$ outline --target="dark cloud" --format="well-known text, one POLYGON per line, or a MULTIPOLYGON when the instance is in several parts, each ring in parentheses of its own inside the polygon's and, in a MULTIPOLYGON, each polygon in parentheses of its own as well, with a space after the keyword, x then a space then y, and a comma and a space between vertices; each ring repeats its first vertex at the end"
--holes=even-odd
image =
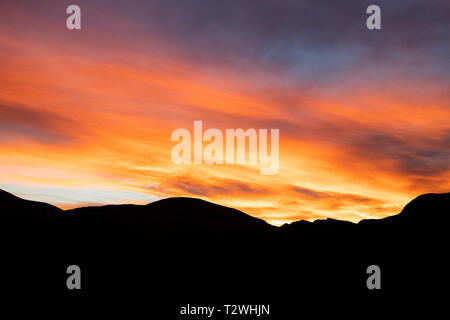
POLYGON ((316 191, 311 189, 304 188, 298 187, 292 187, 291 190, 295 191, 295 192, 300 194, 304 197, 311 199, 315 199, 328 198, 331 196, 329 193, 316 191))
POLYGON ((291 190, 301 195, 303 198, 312 200, 321 199, 334 199, 338 201, 347 202, 363 204, 365 203, 369 204, 380 203, 379 199, 370 198, 348 193, 333 192, 329 191, 324 192, 322 191, 318 191, 311 189, 294 186, 290 188, 291 190))
POLYGON ((431 176, 442 174, 450 170, 450 135, 446 133, 439 134, 437 131, 432 138, 409 134, 397 134, 372 130, 368 130, 369 131, 361 135, 352 141, 351 149, 356 153, 360 153, 368 158, 384 160, 387 159, 394 161, 396 171, 408 175, 431 176))
POLYGON ((207 182, 203 182, 187 177, 178 177, 172 182, 168 182, 168 188, 176 189, 179 192, 197 196, 208 196, 212 195, 216 196, 227 195, 264 195, 272 192, 264 187, 251 185, 237 180, 225 179, 215 179, 207 182))
POLYGON ((0 103, 0 137, 6 138, 12 142, 11 137, 17 136, 29 140, 35 140, 46 143, 57 144, 66 143, 72 141, 69 128, 75 124, 73 121, 54 113, 42 110, 35 109, 25 105, 17 104, 6 104, 0 103))
POLYGON ((283 130, 284 135, 296 136, 298 139, 310 141, 326 146, 340 149, 353 157, 345 157, 344 161, 358 160, 362 158, 378 166, 378 170, 394 171, 403 175, 420 176, 434 176, 450 171, 450 129, 438 130, 428 130, 425 135, 419 130, 409 130, 393 126, 379 127, 363 123, 359 121, 333 115, 332 117, 312 118, 299 126, 302 130, 296 130, 294 125, 287 126, 287 130, 283 130), (395 167, 384 167, 387 161, 395 167))
MULTIPOLYGON (((290 73, 296 82, 302 79, 325 81, 335 81, 355 71, 365 69, 379 80, 399 72, 418 75, 431 74, 443 74, 448 78, 450 45, 449 39, 450 27, 448 20, 450 9, 449 1, 397 0, 376 0, 382 11, 382 30, 370 31, 366 28, 366 8, 374 3, 370 0, 347 0, 343 1, 327 0, 245 0, 169 0, 161 1, 127 0, 80 0, 76 3, 82 8, 86 28, 85 37, 89 39, 91 30, 117 37, 121 36, 126 38, 147 35, 149 44, 158 39, 168 48, 203 67, 216 67, 218 62, 243 70, 266 68, 286 72, 285 81, 290 73)), ((28 1, 18 0, 15 5, 25 10, 37 10, 33 7, 39 6, 40 18, 50 16, 60 23, 61 12, 64 8, 60 1, 41 1, 33 6, 28 1)), ((145 37, 134 43, 135 49, 144 49, 145 37)))
POLYGON ((313 0, 295 1, 263 1, 259 0, 241 1, 191 1, 174 1, 154 2, 144 5, 147 9, 136 14, 135 9, 143 6, 142 1, 127 2, 127 9, 122 4, 122 9, 133 13, 138 25, 152 33, 162 35, 168 44, 190 56, 194 60, 216 63, 219 61, 245 68, 249 66, 262 66, 282 68, 292 73, 322 80, 329 79, 342 73, 350 73, 355 69, 368 68, 376 73, 398 72, 400 68, 406 72, 441 72, 443 64, 448 66, 449 43, 448 36, 450 29, 448 22, 450 6, 444 2, 434 1, 403 1, 381 0, 376 2, 382 8, 382 31, 368 31, 365 25, 367 16, 366 9, 373 1, 350 0, 344 1, 317 1, 313 0))
POLYGON ((323 205, 329 207, 334 210, 339 209, 346 206, 351 206, 355 204, 362 205, 379 205, 385 203, 380 200, 373 198, 361 196, 353 194, 336 192, 326 191, 325 192, 296 186, 292 186, 290 190, 298 194, 304 199, 309 201, 320 200, 319 202, 323 205))
POLYGON ((161 2, 157 1, 130 1, 119 6, 125 12, 133 12, 139 23, 153 27, 157 25, 158 30, 178 38, 187 37, 186 41, 193 45, 217 45, 221 47, 225 44, 235 43, 237 48, 246 48, 246 53, 263 52, 270 53, 270 49, 284 44, 288 50, 300 40, 306 45, 322 47, 335 46, 339 44, 369 43, 376 34, 378 39, 397 40, 402 45, 411 47, 446 39, 447 22, 449 5, 442 1, 381 0, 376 2, 382 9, 383 25, 387 33, 368 33, 365 24, 367 15, 366 8, 374 2, 357 0, 335 1, 296 0, 284 1, 257 0, 241 1, 236 0, 220 1, 187 0, 183 1, 170 0, 161 2), (149 9, 136 11, 141 8, 149 9))

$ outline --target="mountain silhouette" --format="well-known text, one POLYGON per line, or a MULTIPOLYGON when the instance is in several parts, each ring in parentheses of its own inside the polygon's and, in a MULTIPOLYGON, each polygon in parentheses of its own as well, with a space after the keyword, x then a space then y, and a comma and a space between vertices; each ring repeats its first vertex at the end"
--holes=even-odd
POLYGON ((83 207, 64 211, 50 204, 23 199, 0 189, 0 208, 2 212, 3 225, 7 231, 16 231, 22 222, 22 229, 30 226, 35 227, 35 223, 43 223, 57 219, 64 220, 73 220, 76 224, 79 220, 86 224, 84 228, 93 225, 102 229, 113 228, 109 231, 118 231, 123 228, 128 228, 131 232, 135 228, 140 229, 154 226, 163 227, 165 232, 182 232, 201 231, 214 233, 264 231, 274 231, 278 229, 280 233, 296 233, 306 232, 310 229, 316 231, 323 230, 327 232, 361 228, 368 226, 381 226, 400 227, 407 229, 432 224, 436 229, 449 220, 448 210, 450 206, 450 193, 440 194, 425 194, 418 197, 406 205, 399 214, 380 219, 370 219, 362 220, 358 224, 334 219, 318 220, 311 222, 303 220, 284 225, 278 228, 273 226, 260 219, 247 215, 241 211, 212 203, 201 199, 181 197, 170 198, 161 200, 145 205, 114 205, 83 207), (437 224, 436 220, 442 222, 437 224))
POLYGON ((170 198, 143 205, 113 205, 80 208, 64 211, 48 204, 21 199, 4 191, 0 191, 0 203, 3 251, 6 263, 2 267, 6 279, 2 286, 19 291, 43 288, 45 293, 71 298, 76 294, 65 287, 67 265, 76 264, 86 271, 85 284, 79 295, 89 300, 121 295, 138 302, 140 297, 148 297, 150 288, 155 309, 164 314, 169 309, 176 309, 179 304, 198 302, 223 303, 231 298, 235 301, 258 301, 277 305, 279 315, 298 315, 295 301, 309 302, 342 299, 356 301, 373 298, 391 300, 399 295, 410 296, 433 291, 441 285, 446 273, 444 269, 448 240, 448 224, 450 208, 450 194, 426 194, 418 197, 405 206, 399 214, 378 220, 363 220, 357 223, 328 219, 311 222, 300 221, 277 227, 237 210, 194 198, 170 198), (369 291, 366 286, 367 268, 371 265, 378 265, 382 271, 382 290, 369 291), (28 274, 30 264, 39 277, 28 274))
POLYGON ((45 223, 47 219, 55 215, 63 213, 63 210, 51 205, 45 203, 27 200, 22 199, 0 189, 0 199, 1 221, 2 221, 1 225, 3 232, 22 231, 32 228, 37 228, 41 223, 45 223))
POLYGON ((79 223, 81 228, 99 229, 107 229, 117 231, 127 230, 136 234, 136 230, 144 237, 156 232, 169 235, 177 233, 196 233, 200 232, 224 235, 228 233, 233 234, 247 232, 255 232, 274 228, 264 221, 248 215, 238 210, 229 208, 198 199, 178 197, 166 199, 154 202, 147 205, 111 205, 100 207, 86 207, 65 211, 68 218, 74 220, 70 223, 79 223))

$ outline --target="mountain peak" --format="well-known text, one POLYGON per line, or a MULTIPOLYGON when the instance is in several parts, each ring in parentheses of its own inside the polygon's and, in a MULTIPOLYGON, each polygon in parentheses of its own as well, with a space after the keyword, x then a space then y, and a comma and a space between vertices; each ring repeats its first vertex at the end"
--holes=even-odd
POLYGON ((212 203, 202 199, 185 197, 176 197, 159 200, 145 206, 150 209, 151 209, 153 214, 161 218, 166 217, 170 214, 170 218, 189 224, 193 222, 197 224, 207 225, 221 227, 230 226, 232 225, 239 228, 244 227, 271 227, 268 223, 263 220, 253 217, 239 210, 212 203))
POLYGON ((440 194, 434 193, 427 193, 429 194, 424 194, 417 197, 406 205, 401 212, 399 216, 406 217, 413 219, 419 219, 423 220, 434 219, 447 220, 449 215, 450 201, 450 193, 444 193, 440 194))

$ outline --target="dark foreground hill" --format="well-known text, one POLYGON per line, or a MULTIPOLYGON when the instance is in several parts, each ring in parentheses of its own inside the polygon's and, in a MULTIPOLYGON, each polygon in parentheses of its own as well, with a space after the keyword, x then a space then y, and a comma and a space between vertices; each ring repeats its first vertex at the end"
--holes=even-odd
POLYGON ((185 304, 214 304, 233 303, 274 305, 275 319, 298 314, 298 300, 306 304, 322 301, 364 301, 370 304, 390 301, 399 296, 418 297, 432 294, 445 285, 448 245, 448 225, 450 209, 450 194, 429 194, 420 196, 408 204, 400 214, 380 220, 364 220, 357 224, 329 219, 312 222, 300 221, 277 228, 237 210, 190 198, 172 198, 145 205, 117 205, 81 208, 64 211, 49 205, 21 199, 2 191, 0 195, 4 288, 15 293, 34 292, 40 297, 48 296, 80 301, 100 301, 106 297, 113 297, 122 301, 144 301, 155 313, 172 315, 159 319, 177 319, 179 306, 185 304), (79 265, 83 271, 82 290, 74 292, 66 288, 66 267, 73 264, 79 265), (369 290, 366 285, 367 269, 372 264, 381 268, 382 290, 369 290))
POLYGON ((45 223, 48 218, 63 212, 63 210, 48 204, 44 203, 26 200, 22 199, 0 189, 0 208, 1 212, 0 219, 0 227, 2 232, 21 231, 32 228, 36 228, 41 223, 45 223))

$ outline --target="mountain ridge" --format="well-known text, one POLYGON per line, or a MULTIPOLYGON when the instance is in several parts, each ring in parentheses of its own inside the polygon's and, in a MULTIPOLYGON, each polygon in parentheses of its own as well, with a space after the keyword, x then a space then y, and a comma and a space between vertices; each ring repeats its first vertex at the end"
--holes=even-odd
MULTIPOLYGON (((78 213, 84 211, 92 211, 105 210, 111 208, 119 209, 120 208, 126 209, 137 208, 142 209, 147 208, 152 209, 156 207, 161 209, 170 210, 172 206, 190 208, 200 208, 218 211, 222 213, 227 210, 241 216, 242 220, 262 221, 266 224, 273 226, 262 219, 249 215, 240 210, 220 205, 203 199, 187 197, 175 197, 158 200, 144 205, 126 204, 95 206, 84 206, 67 210, 63 210, 57 207, 47 203, 24 199, 17 196, 4 190, 0 189, 0 206, 7 210, 13 210, 18 211, 28 206, 33 210, 38 210, 41 215, 41 218, 45 218, 53 214, 68 214, 78 213), (15 208, 12 206, 19 206, 15 208)), ((278 226, 277 228, 286 228, 294 226, 298 224, 307 225, 311 224, 316 225, 326 223, 346 225, 351 224, 356 224, 356 225, 369 223, 386 219, 398 219, 406 215, 413 216, 408 212, 413 212, 417 220, 417 211, 424 210, 425 205, 421 202, 428 201, 450 202, 450 193, 426 193, 418 196, 405 205, 401 212, 379 219, 364 219, 356 223, 348 221, 331 218, 323 219, 318 219, 311 222, 304 220, 300 220, 278 226)))
MULTIPOLYGON (((3 276, 2 287, 19 292, 36 290, 40 293, 73 295, 65 287, 67 265, 78 264, 85 273, 82 294, 93 300, 113 296, 134 300, 148 295, 151 290, 163 315, 166 309, 158 304, 164 301, 179 305, 194 301, 215 301, 220 304, 231 299, 235 301, 268 301, 279 306, 277 310, 289 310, 296 314, 298 301, 321 301, 326 293, 333 300, 341 296, 344 303, 377 296, 392 298, 418 295, 422 292, 436 292, 446 278, 445 261, 449 237, 447 230, 450 207, 450 193, 418 196, 397 215, 377 220, 366 220, 356 223, 334 220, 301 221, 277 227, 239 211, 198 199, 184 198, 166 199, 146 205, 111 205, 99 207, 85 207, 64 211, 39 203, 29 202, 3 192, 0 196, 0 233, 4 263, 0 265, 3 276), (378 265, 382 271, 382 289, 379 293, 366 290, 367 268, 371 265, 378 265), (13 211, 6 212, 6 203, 18 205, 20 209, 8 207, 13 211), (34 207, 48 214, 30 214, 34 207), (16 214, 23 218, 11 219, 16 214)), ((275 319, 290 318, 281 316, 275 319)))

